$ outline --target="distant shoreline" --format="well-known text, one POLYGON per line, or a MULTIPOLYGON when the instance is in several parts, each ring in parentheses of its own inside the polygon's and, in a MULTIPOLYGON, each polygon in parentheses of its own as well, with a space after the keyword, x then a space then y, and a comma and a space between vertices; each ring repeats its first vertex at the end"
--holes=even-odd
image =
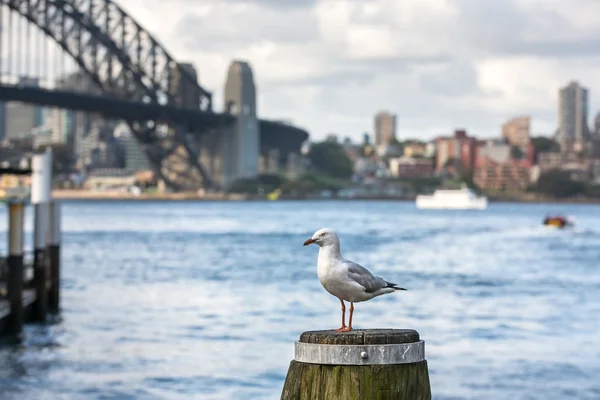
POLYGON ((194 192, 166 193, 143 193, 139 195, 134 195, 130 193, 105 191, 101 192, 82 190, 53 190, 52 195, 53 198, 63 200, 91 200, 138 201, 182 201, 191 200, 200 201, 204 200, 215 201, 235 201, 246 200, 245 196, 226 194, 216 194, 200 195, 194 192))
MULTIPOLYGON (((168 193, 158 193, 134 195, 129 193, 117 192, 99 192, 80 190, 54 190, 52 196, 56 199, 71 201, 268 201, 267 199, 257 196, 229 194, 214 194, 200 195, 194 192, 168 193)), ((572 198, 564 199, 542 198, 535 196, 526 196, 522 197, 510 196, 488 195, 489 203, 522 203, 541 204, 545 203, 568 204, 600 204, 600 199, 586 198, 572 198)), ((277 201, 300 201, 304 200, 333 201, 385 201, 414 202, 416 197, 404 197, 394 198, 378 197, 335 198, 291 197, 283 197, 277 201)))

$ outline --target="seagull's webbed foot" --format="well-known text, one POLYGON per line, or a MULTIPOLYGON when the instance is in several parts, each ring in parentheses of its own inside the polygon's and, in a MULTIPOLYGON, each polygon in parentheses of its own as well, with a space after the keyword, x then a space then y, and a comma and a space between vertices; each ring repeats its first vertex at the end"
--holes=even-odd
POLYGON ((348 326, 342 326, 341 328, 337 329, 333 330, 335 331, 338 332, 347 332, 352 330, 352 328, 348 326))

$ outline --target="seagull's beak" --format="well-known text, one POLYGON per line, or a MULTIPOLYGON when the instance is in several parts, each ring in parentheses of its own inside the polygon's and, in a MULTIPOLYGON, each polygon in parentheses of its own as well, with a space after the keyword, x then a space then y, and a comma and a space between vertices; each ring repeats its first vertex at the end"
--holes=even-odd
POLYGON ((304 246, 306 246, 316 242, 316 241, 311 238, 310 238, 304 242, 304 246))

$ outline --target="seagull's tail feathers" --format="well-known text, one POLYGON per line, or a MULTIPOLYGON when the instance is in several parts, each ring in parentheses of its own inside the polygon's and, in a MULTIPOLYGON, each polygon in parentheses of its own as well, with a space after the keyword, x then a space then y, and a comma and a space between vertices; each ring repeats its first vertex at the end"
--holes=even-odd
POLYGON ((391 288, 397 290, 402 290, 406 291, 407 289, 399 287, 398 286, 397 284, 385 281, 386 285, 385 288, 391 288))

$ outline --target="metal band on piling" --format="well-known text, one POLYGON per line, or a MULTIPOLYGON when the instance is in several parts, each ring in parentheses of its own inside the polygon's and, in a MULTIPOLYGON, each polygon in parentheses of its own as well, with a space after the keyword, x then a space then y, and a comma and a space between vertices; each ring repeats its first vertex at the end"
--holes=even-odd
POLYGON ((305 343, 297 341, 295 344, 295 361, 305 363, 329 365, 351 365, 406 364, 419 362, 425 360, 424 342, 420 341, 412 343, 369 345, 336 345, 305 343))

